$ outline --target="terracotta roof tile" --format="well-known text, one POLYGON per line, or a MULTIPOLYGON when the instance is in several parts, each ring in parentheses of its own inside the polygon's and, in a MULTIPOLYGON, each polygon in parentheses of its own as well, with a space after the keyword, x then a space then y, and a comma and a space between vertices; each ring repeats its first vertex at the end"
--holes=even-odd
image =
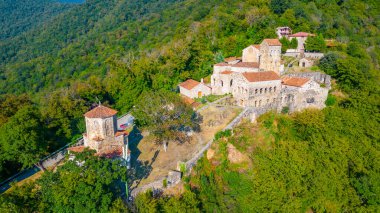
POLYGON ((68 150, 73 152, 77 152, 78 153, 83 152, 86 147, 84 146, 76 146, 74 147, 69 147, 68 150))
POLYGON ((258 44, 254 44, 256 45, 250 45, 252 46, 259 50, 260 50, 260 45, 258 44))
POLYGON ((187 80, 184 82, 183 82, 180 84, 178 85, 186 89, 190 90, 192 89, 199 84, 201 83, 192 79, 189 79, 187 80))
POLYGON ((227 62, 231 62, 234 61, 239 59, 236 57, 227 57, 229 58, 225 58, 224 61, 227 62))
POLYGON ((254 68, 259 68, 259 64, 256 62, 240 62, 231 66, 234 67, 239 67, 254 68))
POLYGON ((118 113, 117 112, 117 111, 110 108, 106 107, 102 105, 100 105, 95 108, 91 110, 84 114, 85 117, 92 118, 105 118, 113 116, 118 113))
POLYGON ((181 96, 184 102, 185 103, 189 105, 193 104, 195 101, 195 100, 183 95, 181 96))
POLYGON ((280 39, 265 39, 262 41, 268 43, 269 46, 281 46, 282 45, 280 41, 278 40, 280 39))
POLYGON ((302 37, 315 36, 315 34, 313 34, 305 32, 300 32, 296 33, 288 36, 291 37, 302 37))
POLYGON ((280 80, 280 78, 278 74, 272 71, 268 71, 264 72, 246 72, 242 74, 247 80, 247 81, 252 82, 270 81, 275 80, 280 80))
POLYGON ((305 84, 311 80, 309 78, 293 77, 286 77, 282 79, 282 84, 290 86, 300 87, 304 85, 305 84))
POLYGON ((224 74, 228 75, 234 73, 233 71, 224 71, 219 74, 224 74))
POLYGON ((213 65, 215 66, 231 66, 227 63, 223 62, 219 63, 213 65))
POLYGON ((130 133, 128 131, 122 130, 123 131, 118 131, 115 133, 115 137, 121 136, 122 135, 127 135, 130 133))
POLYGON ((114 149, 109 149, 95 154, 98 156, 104 157, 106 158, 110 158, 121 157, 123 153, 122 148, 121 146, 118 147, 114 149))

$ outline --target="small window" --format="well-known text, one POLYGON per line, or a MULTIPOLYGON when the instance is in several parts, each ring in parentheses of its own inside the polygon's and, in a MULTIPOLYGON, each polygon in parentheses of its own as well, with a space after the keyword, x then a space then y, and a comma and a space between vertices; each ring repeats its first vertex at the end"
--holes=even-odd
POLYGON ((223 88, 223 81, 221 81, 221 85, 223 88))
POLYGON ((260 94, 262 94, 263 90, 264 89, 260 88, 260 94))
POLYGON ((267 93, 267 88, 265 88, 265 93, 267 93))
POLYGON ((270 94, 272 91, 272 87, 270 87, 269 90, 270 94))
POLYGON ((273 90, 274 90, 275 93, 276 91, 276 85, 273 90))
POLYGON ((233 80, 231 80, 230 83, 230 88, 233 84, 233 80))
POLYGON ((258 92, 258 89, 255 89, 255 94, 259 93, 258 92))

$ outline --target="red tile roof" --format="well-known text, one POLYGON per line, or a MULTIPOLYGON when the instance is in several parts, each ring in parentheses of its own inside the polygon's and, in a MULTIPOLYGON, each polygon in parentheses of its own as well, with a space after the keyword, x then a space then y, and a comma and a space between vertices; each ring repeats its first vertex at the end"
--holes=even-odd
POLYGON ((254 45, 251 45, 254 47, 259 50, 260 50, 260 45, 258 44, 254 45))
POLYGON ((197 86, 197 85, 201 83, 192 79, 189 79, 187 80, 184 82, 183 82, 180 84, 178 85, 186 89, 190 90, 197 86))
POLYGON ((313 34, 305 32, 300 32, 296 33, 288 36, 291 37, 302 37, 315 36, 315 34, 313 34))
POLYGON ((122 148, 121 146, 118 147, 114 149, 109 149, 95 154, 98 156, 104 157, 106 158, 110 158, 121 157, 123 153, 122 148))
POLYGON ((234 73, 233 71, 224 71, 219 74, 224 74, 228 75, 234 73))
POLYGON ((186 96, 183 95, 181 96, 184 102, 185 103, 189 105, 193 104, 193 103, 196 101, 186 96))
POLYGON ((90 118, 105 118, 113 116, 118 113, 117 112, 117 111, 110 108, 106 107, 102 105, 100 105, 95 108, 91 110, 84 114, 85 117, 90 118))
POLYGON ((117 137, 123 135, 128 135, 129 134, 128 131, 122 130, 123 131, 118 131, 115 133, 115 137, 117 137))
POLYGON ((309 78, 293 77, 286 77, 282 79, 282 84, 290 86, 300 87, 304 85, 305 84, 311 80, 309 78))
POLYGON ((247 72, 243 73, 243 76, 248 80, 246 81, 253 82, 269 81, 276 80, 280 80, 280 78, 278 74, 272 71, 267 71, 265 72, 247 72))
POLYGON ((231 62, 236 60, 240 60, 236 57, 227 57, 229 58, 225 58, 224 61, 227 62, 231 62))
POLYGON ((76 146, 74 147, 69 147, 68 150, 73 152, 77 152, 78 153, 83 152, 86 147, 84 146, 76 146))
POLYGON ((277 39, 265 39, 262 41, 268 43, 269 46, 281 46, 282 45, 280 41, 277 39))
POLYGON ((255 68, 259 68, 259 64, 256 62, 240 62, 231 66, 234 67, 240 67, 255 68))
POLYGON ((213 65, 215 66, 231 66, 227 63, 223 62, 219 63, 213 65))

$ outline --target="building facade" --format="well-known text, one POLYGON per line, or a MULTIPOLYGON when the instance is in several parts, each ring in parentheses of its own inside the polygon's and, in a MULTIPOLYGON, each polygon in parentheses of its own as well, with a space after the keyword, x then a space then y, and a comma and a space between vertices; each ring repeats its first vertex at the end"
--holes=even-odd
POLYGON ((117 111, 107 107, 100 105, 85 113, 86 133, 83 134, 84 145, 80 147, 71 147, 68 151, 81 151, 87 147, 90 149, 95 150, 97 155, 112 158, 116 157, 121 158, 127 162, 131 161, 130 160, 130 152, 128 148, 128 133, 124 130, 118 130, 117 125, 117 116, 116 118, 117 111))
POLYGON ((191 79, 188 79, 188 80, 180 84, 179 85, 180 94, 181 94, 189 98, 201 98, 201 97, 210 95, 212 93, 210 87, 204 84, 203 79, 199 82, 191 79))

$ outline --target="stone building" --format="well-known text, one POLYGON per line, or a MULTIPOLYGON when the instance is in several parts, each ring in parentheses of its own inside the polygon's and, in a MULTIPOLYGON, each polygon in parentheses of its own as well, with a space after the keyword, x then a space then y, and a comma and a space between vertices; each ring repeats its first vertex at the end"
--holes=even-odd
POLYGON ((84 114, 86 126, 86 133, 83 134, 84 145, 82 146, 69 148, 69 151, 77 152, 83 150, 86 146, 90 149, 95 150, 97 155, 112 158, 116 157, 124 159, 128 163, 130 159, 130 152, 128 148, 128 133, 124 130, 118 130, 117 125, 117 116, 116 118, 117 111, 107 107, 100 105, 93 109, 88 112, 84 114))
MULTIPOLYGON (((330 77, 324 74, 318 73, 298 73, 291 76, 286 76, 280 77, 281 57, 281 44, 278 39, 264 39, 260 45, 251 45, 243 50, 241 59, 234 57, 214 65, 214 69, 211 78, 212 93, 217 95, 232 94, 235 104, 242 107, 251 107, 257 109, 271 109, 280 111, 285 107, 289 107, 290 111, 297 111, 308 107, 323 108, 328 93, 330 77)), ((307 65, 305 61, 305 67, 310 65, 309 60, 307 65)))
POLYGON ((234 84, 234 78, 232 74, 239 73, 247 73, 265 71, 272 71, 278 74, 280 73, 281 61, 281 42, 277 39, 264 39, 260 45, 251 45, 246 48, 242 50, 242 58, 232 57, 236 60, 230 60, 230 58, 224 62, 220 63, 214 65, 213 73, 211 77, 211 81, 212 93, 218 95, 232 93, 232 89, 234 84))
POLYGON ((307 37, 311 36, 315 36, 316 35, 304 32, 299 32, 288 36, 289 40, 293 39, 293 38, 297 39, 298 44, 297 47, 297 52, 304 53, 305 49, 305 42, 307 38, 307 37))
POLYGON ((281 47, 282 45, 278 39, 264 39, 262 43, 260 45, 260 52, 259 59, 260 71, 273 71, 279 74, 279 70, 281 63, 281 47))
POLYGON ((292 34, 292 32, 291 28, 286 26, 287 27, 280 27, 276 28, 276 34, 277 34, 279 39, 281 39, 283 37, 288 38, 288 36, 292 34))
POLYGON ((203 79, 199 82, 191 79, 188 79, 188 80, 180 84, 179 85, 180 94, 190 98, 200 98, 211 94, 211 88, 208 86, 204 84, 203 79))
POLYGON ((278 74, 272 71, 265 72, 254 72, 236 73, 231 75, 231 76, 235 82, 232 87, 231 91, 237 105, 244 107, 247 106, 251 106, 260 107, 275 101, 281 88, 281 80, 278 74))
POLYGON ((296 77, 284 77, 282 80, 282 88, 280 96, 280 106, 281 108, 285 107, 289 107, 290 111, 294 112, 295 111, 299 111, 303 109, 312 107, 313 108, 321 109, 325 107, 325 102, 327 98, 329 89, 321 86, 321 85, 312 79, 308 78, 296 77))
POLYGON ((313 66, 314 62, 312 59, 308 58, 303 58, 299 60, 299 67, 306 68, 313 66))

